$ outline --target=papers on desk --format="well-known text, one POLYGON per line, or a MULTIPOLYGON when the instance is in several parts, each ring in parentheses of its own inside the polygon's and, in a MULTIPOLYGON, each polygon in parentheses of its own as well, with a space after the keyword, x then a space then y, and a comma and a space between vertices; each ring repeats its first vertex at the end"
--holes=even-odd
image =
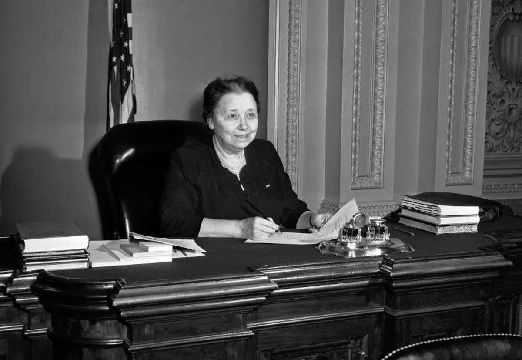
POLYGON ((358 213, 358 207, 354 198, 348 202, 332 216, 329 220, 319 231, 307 233, 291 232, 274 233, 265 240, 254 240, 248 239, 245 243, 268 243, 275 244, 298 245, 313 245, 325 240, 337 239, 339 230, 343 227, 346 222, 350 221, 354 214, 358 213))
POLYGON ((189 257, 204 256, 204 250, 197 245, 193 239, 160 239, 162 244, 169 242, 168 250, 155 248, 154 246, 141 246, 144 241, 148 242, 161 243, 154 238, 135 234, 142 238, 147 238, 147 240, 131 241, 127 239, 91 241, 87 250, 89 254, 89 263, 91 267, 102 267, 131 265, 166 262, 171 262, 172 259, 189 257))
POLYGON ((204 249, 197 245, 194 239, 184 238, 165 238, 155 237, 144 235, 139 234, 134 232, 130 232, 130 236, 135 240, 140 241, 149 241, 166 244, 172 245, 172 246, 187 250, 191 250, 191 251, 204 253, 205 251, 204 249))

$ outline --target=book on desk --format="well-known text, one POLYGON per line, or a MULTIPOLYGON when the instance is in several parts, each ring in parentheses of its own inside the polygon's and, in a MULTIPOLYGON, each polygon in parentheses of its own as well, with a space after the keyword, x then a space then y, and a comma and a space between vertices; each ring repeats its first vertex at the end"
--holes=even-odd
MULTIPOLYGON (((88 249, 89 255, 89 263, 92 268, 102 267, 135 265, 155 263, 170 262, 174 259, 191 257, 204 256, 204 250, 196 245, 190 246, 202 249, 197 251, 186 248, 177 247, 168 244, 158 243, 159 245, 150 244, 149 241, 134 241, 127 239, 121 239, 117 240, 105 240, 91 241, 88 249)), ((184 242, 190 243, 189 239, 183 239, 184 242)), ((190 241, 195 243, 193 239, 190 241)))
POLYGON ((478 231, 478 224, 463 224, 441 225, 436 225, 421 221, 401 216, 399 220, 399 223, 412 228, 422 230, 438 235, 446 234, 465 233, 474 233, 478 231))
POLYGON ((426 192, 418 194, 403 196, 400 206, 401 210, 400 212, 399 223, 409 227, 422 230, 439 235, 443 234, 466 233, 473 233, 478 231, 478 225, 480 221, 480 207, 477 205, 484 200, 473 196, 447 192, 426 192))
POLYGON ((463 216, 478 215, 480 210, 478 205, 472 202, 472 199, 476 198, 472 196, 448 192, 426 192, 412 195, 404 195, 401 202, 401 207, 433 216, 463 216))
POLYGON ((43 221, 25 222, 17 223, 16 226, 18 232, 17 237, 18 265, 22 271, 34 271, 42 269, 49 270, 88 268, 88 254, 87 250, 89 243, 89 237, 79 229, 73 221, 64 220, 62 221, 43 221))
POLYGON ((89 240, 88 236, 78 228, 74 221, 44 221, 22 222, 15 224, 19 235, 19 249, 23 253, 69 250, 82 250, 87 249, 89 240))

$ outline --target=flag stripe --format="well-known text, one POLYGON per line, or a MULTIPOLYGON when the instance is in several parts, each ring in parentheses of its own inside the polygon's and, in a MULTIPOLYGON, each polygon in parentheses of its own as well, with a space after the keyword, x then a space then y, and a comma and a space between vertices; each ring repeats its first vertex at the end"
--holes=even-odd
POLYGON ((134 70, 132 58, 132 27, 131 0, 112 0, 111 5, 112 15, 109 22, 112 26, 111 39, 111 45, 109 55, 109 78, 108 101, 108 118, 107 127, 109 128, 115 125, 134 121, 134 116, 136 112, 136 105, 134 83, 134 70))

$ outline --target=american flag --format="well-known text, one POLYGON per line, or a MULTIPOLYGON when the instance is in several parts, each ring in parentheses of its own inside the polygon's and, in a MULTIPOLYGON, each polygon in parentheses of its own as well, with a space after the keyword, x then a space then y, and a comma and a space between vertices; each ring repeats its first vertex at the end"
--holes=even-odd
POLYGON ((108 110, 108 118, 107 129, 115 125, 128 122, 133 122, 136 111, 136 102, 134 84, 134 71, 132 57, 132 25, 131 0, 109 0, 109 24, 111 32, 111 44, 109 58, 108 110))

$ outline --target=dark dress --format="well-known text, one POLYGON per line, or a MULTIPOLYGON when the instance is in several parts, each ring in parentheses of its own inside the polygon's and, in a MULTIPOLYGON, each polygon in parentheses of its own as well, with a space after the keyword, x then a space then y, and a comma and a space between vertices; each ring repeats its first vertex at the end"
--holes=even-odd
POLYGON ((245 150, 246 164, 240 172, 241 183, 233 173, 222 166, 216 154, 210 137, 207 141, 190 143, 172 153, 165 186, 160 202, 159 210, 162 229, 164 236, 178 236, 197 237, 203 218, 218 219, 242 219, 255 216, 269 216, 277 223, 286 228, 293 229, 302 213, 308 210, 306 203, 298 199, 291 186, 291 182, 273 145, 267 140, 255 139, 245 150))

